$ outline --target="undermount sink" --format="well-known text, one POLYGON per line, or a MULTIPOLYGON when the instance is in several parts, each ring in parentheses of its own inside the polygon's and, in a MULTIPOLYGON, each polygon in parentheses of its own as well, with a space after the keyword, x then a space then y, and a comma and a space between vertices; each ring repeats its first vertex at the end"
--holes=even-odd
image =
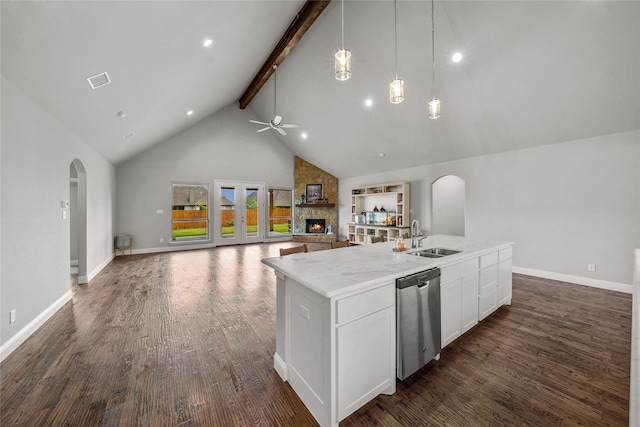
POLYGON ((442 248, 429 248, 410 253, 413 255, 431 258, 437 258, 455 254, 462 252, 460 251, 442 248))

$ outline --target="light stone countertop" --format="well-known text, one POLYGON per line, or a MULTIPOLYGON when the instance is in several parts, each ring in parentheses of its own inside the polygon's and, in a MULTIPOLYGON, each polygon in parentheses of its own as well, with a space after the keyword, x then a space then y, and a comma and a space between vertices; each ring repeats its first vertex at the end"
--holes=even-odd
POLYGON ((445 266, 490 252, 512 246, 514 242, 504 241, 480 240, 454 236, 436 235, 424 239, 420 249, 410 249, 411 240, 405 238, 406 252, 394 252, 395 241, 364 245, 356 245, 345 248, 310 252, 262 259, 263 263, 313 291, 327 298, 337 297, 378 285, 382 282, 393 281, 397 278, 432 268, 445 266), (407 253, 428 248, 441 248, 461 250, 461 253, 438 258, 428 258, 412 255, 407 253))

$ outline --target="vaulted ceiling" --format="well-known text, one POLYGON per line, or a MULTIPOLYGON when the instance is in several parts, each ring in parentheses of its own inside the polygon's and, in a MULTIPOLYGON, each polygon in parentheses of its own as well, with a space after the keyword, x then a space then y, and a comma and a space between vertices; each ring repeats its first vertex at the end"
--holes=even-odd
MULTIPOLYGON (((333 0, 277 70, 277 114, 300 127, 279 138, 293 152, 340 178, 640 129, 640 1, 435 1, 436 94, 442 100, 442 118, 431 121, 425 115, 432 92, 430 1, 397 1, 398 76, 405 80, 406 101, 395 106, 388 102, 388 85, 395 75, 393 1, 346 1, 344 5, 344 44, 353 54, 353 77, 342 83, 333 78, 333 55, 341 44, 341 3, 333 0), (455 64, 449 59, 456 50, 463 54, 463 61, 455 64)), ((124 1, 120 2, 2 1, 2 74, 70 130, 116 165, 222 108, 237 102, 303 5, 302 1, 262 1, 124 1), (86 79, 105 70, 113 81, 103 89, 91 90, 86 79), (201 45, 207 36, 214 41, 208 49, 201 45), (117 118, 118 111, 126 111, 125 119, 117 118)), ((272 77, 248 106, 257 120, 267 121, 274 117, 272 77)))

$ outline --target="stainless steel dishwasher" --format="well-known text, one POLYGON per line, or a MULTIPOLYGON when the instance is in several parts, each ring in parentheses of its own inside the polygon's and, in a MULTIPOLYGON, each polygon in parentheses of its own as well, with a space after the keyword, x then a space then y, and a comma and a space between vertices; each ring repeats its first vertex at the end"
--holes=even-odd
POLYGON ((408 377, 438 355, 441 349, 440 268, 435 268, 396 279, 397 335, 397 377, 402 380, 408 377))

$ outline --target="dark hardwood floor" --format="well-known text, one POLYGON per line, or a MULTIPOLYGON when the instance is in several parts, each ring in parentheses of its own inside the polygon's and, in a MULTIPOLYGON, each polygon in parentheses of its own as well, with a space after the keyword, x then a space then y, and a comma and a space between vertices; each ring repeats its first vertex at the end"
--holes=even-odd
MULTIPOLYGON (((0 426, 315 426, 315 421, 287 383, 283 383, 273 368, 275 345, 275 275, 259 259, 278 255, 279 248, 297 245, 291 242, 214 248, 203 250, 118 257, 87 285, 73 286, 73 299, 1 364, 0 426)), ((502 308, 443 350, 440 361, 433 361, 399 385, 394 396, 381 395, 342 422, 340 426, 628 426, 631 313, 631 295, 514 274, 512 306, 502 308)), ((322 244, 310 244, 310 250, 326 249, 322 244)))

